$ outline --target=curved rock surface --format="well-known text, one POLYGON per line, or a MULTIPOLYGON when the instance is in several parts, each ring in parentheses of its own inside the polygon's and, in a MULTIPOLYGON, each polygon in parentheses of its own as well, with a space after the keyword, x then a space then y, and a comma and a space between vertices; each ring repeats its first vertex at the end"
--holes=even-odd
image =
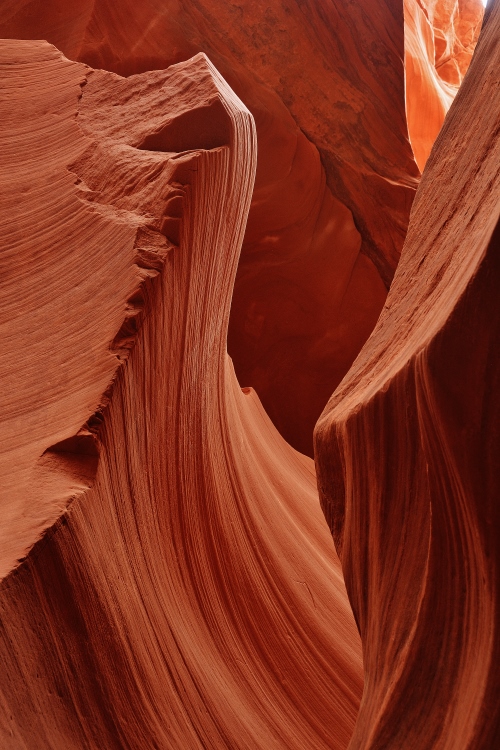
POLYGON ((488 750, 500 744, 497 702, 498 436, 499 73, 499 3, 491 9, 478 51, 429 162, 413 213, 403 259, 376 330, 328 405, 316 432, 320 498, 345 571, 347 587, 318 498, 313 462, 286 443, 311 454, 312 425, 374 326, 399 257, 417 179, 431 144, 470 59, 480 19, 478 0, 406 0, 406 120, 404 83, 403 2, 280 0, 274 3, 154 0, 132 3, 9 0, 0 7, 0 34, 26 39, 0 43, 2 291, 2 374, 0 579, 0 746, 9 750, 236 748, 284 749, 488 750), (40 36, 58 44, 69 60, 40 36))
POLYGON ((10 0, 0 8, 0 36, 49 40, 71 58, 124 75, 165 68, 203 50, 256 118, 259 149, 256 183, 233 296, 228 345, 240 384, 254 387, 279 432, 297 449, 312 456, 312 430, 325 404, 351 365, 376 322, 401 251, 420 170, 424 163, 472 54, 482 14, 481 0, 405 0, 405 23, 402 0, 359 0, 355 3, 309 0, 277 0, 269 5, 243 0, 233 3, 210 0, 146 0, 142 2, 98 0, 71 3, 10 0))
POLYGON ((406 106, 409 136, 417 164, 422 171, 450 106, 457 92, 470 63, 481 27, 484 9, 480 0, 404 0, 405 28, 406 106))
POLYGON ((417 193, 402 258, 382 314, 374 332, 324 412, 316 429, 318 477, 323 506, 341 558, 348 592, 363 641, 365 687, 358 722, 349 748, 490 750, 500 745, 498 612, 500 451, 498 426, 500 422, 499 312, 500 260, 500 2, 491 8, 471 66, 441 131, 417 193))
POLYGON ((190 748, 346 748, 353 728, 362 686, 361 648, 333 543, 318 502, 313 462, 287 445, 270 422, 252 389, 240 389, 225 349, 232 289, 252 192, 256 161, 254 119, 203 54, 165 70, 125 78, 70 62, 46 42, 2 42, 4 126, 7 187, 3 192, 2 238, 11 241, 2 278, 8 364, 25 389, 9 388, 2 444, 12 446, 4 468, 2 572, 5 576, 0 593, 0 745, 7 750, 190 748), (28 551, 57 516, 58 522, 28 551))
POLYGON ((69 58, 124 75, 165 68, 204 51, 255 117, 259 147, 256 183, 232 304, 229 349, 241 385, 254 387, 278 430, 297 449, 312 456, 312 429, 330 395, 348 370, 380 314, 405 235, 411 203, 419 174, 408 139, 404 90, 404 34, 402 2, 359 0, 355 3, 278 0, 274 3, 175 0, 46 2, 11 0, 0 7, 0 36, 49 40, 69 58))

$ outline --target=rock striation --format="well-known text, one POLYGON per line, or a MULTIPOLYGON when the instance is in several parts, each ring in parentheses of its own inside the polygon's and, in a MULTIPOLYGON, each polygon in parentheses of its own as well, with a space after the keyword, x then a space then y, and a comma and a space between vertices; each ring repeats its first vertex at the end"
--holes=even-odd
POLYGON ((324 0, 277 0, 271 4, 198 0, 82 0, 78 2, 9 0, 0 7, 0 172, 2 383, 0 437, 0 747, 9 750, 121 750, 213 748, 280 750, 490 750, 500 745, 498 654, 498 401, 500 152, 500 1, 491 2, 470 70, 483 13, 480 0, 324 0), (312 458, 313 426, 334 389, 315 431, 315 468, 312 458), (432 146, 459 86, 444 127, 432 146))
POLYGON ((500 186, 500 3, 492 4, 471 66, 434 147, 415 200, 402 257, 383 312, 370 339, 325 410, 315 431, 320 498, 341 558, 347 589, 363 642, 365 688, 351 748, 490 750, 500 744, 499 690, 498 573, 500 567, 498 497, 500 485, 499 382, 500 186))
POLYGON ((481 27, 484 9, 481 3, 465 0, 405 0, 404 6, 405 22, 405 37, 406 107, 409 136, 417 164, 422 171, 451 104, 457 92, 470 63, 481 27))
POLYGON ((241 385, 254 387, 279 432, 297 449, 312 456, 312 429, 333 390, 344 376, 376 323, 398 260, 419 175, 408 138, 405 108, 404 59, 405 38, 402 2, 359 0, 355 3, 282 0, 268 4, 245 0, 230 4, 222 0, 142 0, 97 0, 69 3, 52 0, 43 4, 12 0, 0 7, 0 37, 48 40, 70 58, 126 76, 179 63, 201 51, 206 53, 255 118, 259 147, 256 180, 232 302, 228 347, 241 385))
POLYGON ((4 475, 0 608, 0 745, 7 750, 103 748, 346 748, 353 728, 362 688, 361 648, 333 543, 318 502, 313 461, 292 449, 272 426, 252 388, 240 389, 225 349, 231 297, 254 181, 257 151, 253 117, 202 53, 167 70, 125 77, 70 62, 46 42, 5 41, 1 44, 5 172, 2 237, 6 242, 2 303, 6 332, 6 370, 24 386, 5 388, 4 475))

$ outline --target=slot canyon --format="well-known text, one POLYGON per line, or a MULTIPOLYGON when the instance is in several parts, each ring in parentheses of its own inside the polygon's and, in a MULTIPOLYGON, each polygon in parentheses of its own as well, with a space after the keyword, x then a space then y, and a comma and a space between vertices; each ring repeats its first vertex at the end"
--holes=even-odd
POLYGON ((2 392, 0 467, 0 750, 497 750, 500 746, 500 168, 500 0, 169 0, 4 0, 0 5, 0 167, 2 392))

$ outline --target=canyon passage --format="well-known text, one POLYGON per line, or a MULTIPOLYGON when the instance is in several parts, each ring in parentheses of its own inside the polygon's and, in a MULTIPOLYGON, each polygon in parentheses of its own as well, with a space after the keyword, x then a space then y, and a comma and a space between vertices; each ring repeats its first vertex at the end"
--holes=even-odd
POLYGON ((500 747, 498 610, 500 447, 499 273, 500 157, 500 1, 471 0, 283 0, 225 3, 218 0, 80 0, 8 1, 0 9, 0 178, 2 350, 0 580, 0 748, 7 750, 281 749, 490 750, 500 747))

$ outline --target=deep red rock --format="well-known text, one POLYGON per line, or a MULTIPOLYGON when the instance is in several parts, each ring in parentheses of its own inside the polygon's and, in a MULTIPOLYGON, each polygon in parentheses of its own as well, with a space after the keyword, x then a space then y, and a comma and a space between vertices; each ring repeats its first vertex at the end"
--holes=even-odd
POLYGON ((4 578, 0 595, 0 745, 8 749, 128 748, 345 748, 353 728, 361 690, 360 644, 331 538, 319 506, 313 462, 287 445, 267 418, 253 389, 240 389, 225 349, 232 289, 257 165, 253 118, 203 54, 167 70, 125 78, 68 61, 48 43, 3 42, 3 79, 9 86, 4 132, 12 166, 3 226, 17 241, 11 257, 12 285, 4 278, 4 310, 22 294, 27 313, 21 320, 10 314, 9 357, 32 390, 18 395, 11 411, 24 428, 9 475, 19 495, 6 494, 11 516, 2 547, 3 574, 29 550, 26 561, 4 578), (21 489, 25 474, 32 492, 28 505, 21 489), (39 417, 30 432, 22 410, 39 417), (29 552, 30 547, 59 514, 60 519, 29 552), (26 524, 26 506, 36 523, 26 524))
POLYGON ((341 558, 347 589, 363 642, 365 689, 351 748, 491 750, 500 744, 498 611, 500 451, 499 437, 500 391, 498 290, 500 285, 500 152, 499 129, 500 93, 500 3, 493 4, 472 63, 433 150, 416 197, 402 257, 383 312, 370 339, 325 410, 316 429, 318 478, 323 506, 341 558))
POLYGON ((0 36, 49 40, 68 57, 124 75, 165 68, 203 50, 256 118, 259 149, 256 184, 234 292, 228 345, 241 385, 254 387, 279 431, 294 447, 312 456, 312 429, 327 400, 348 369, 378 319, 399 255, 419 174, 408 139, 405 111, 403 6, 401 0, 362 0, 355 3, 280 0, 271 4, 245 0, 236 2, 148 0, 139 3, 131 0, 38 4, 13 0, 0 10, 0 36))
POLYGON ((5 37, 46 38, 71 58, 126 75, 175 64, 200 51, 206 52, 253 114, 257 125, 259 154, 255 188, 234 291, 229 332, 229 349, 241 385, 254 387, 278 430, 295 448, 312 456, 312 430, 327 400, 349 368, 378 319, 399 255, 419 174, 412 155, 423 166, 473 51, 482 11, 480 0, 426 1, 425 7, 414 0, 405 3, 405 24, 401 2, 364 0, 354 3, 277 1, 271 5, 245 1, 234 4, 204 0, 200 3, 147 0, 141 3, 98 0, 92 4, 66 4, 48 7, 9 5, 0 15, 0 33, 5 37))
POLYGON ((322 505, 337 544, 363 645, 365 689, 356 725, 362 683, 361 646, 328 527, 319 507, 313 462, 283 441, 265 412, 291 444, 310 454, 313 423, 374 327, 399 257, 416 185, 431 146, 470 61, 481 18, 480 0, 405 0, 397 0, 245 2, 77 2, 8 0, 0 9, 0 32, 10 39, 1 43, 1 178, 3 377, 0 561, 0 746, 10 750, 234 748, 391 748, 488 750, 499 745, 497 655, 498 335, 498 2, 490 17, 476 59, 429 161, 414 209, 403 259, 376 330, 326 409, 316 433, 322 505), (228 340, 242 390, 225 349, 228 340))
POLYGON ((409 136, 417 164, 422 171, 449 108, 468 68, 480 31, 483 14, 483 5, 473 0, 405 0, 405 39, 406 107, 409 136))

